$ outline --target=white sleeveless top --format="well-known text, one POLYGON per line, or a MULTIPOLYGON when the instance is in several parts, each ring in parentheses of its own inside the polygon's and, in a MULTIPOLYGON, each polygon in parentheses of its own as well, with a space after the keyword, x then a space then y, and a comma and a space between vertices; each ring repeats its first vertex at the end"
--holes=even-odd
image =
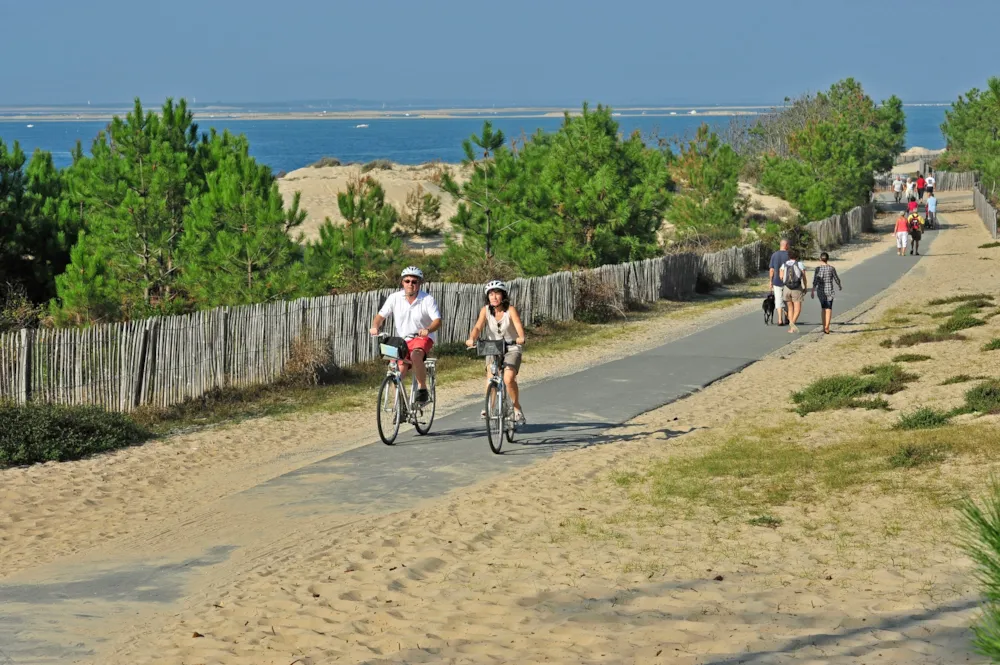
POLYGON ((486 340, 496 340, 503 339, 513 345, 517 337, 516 331, 510 317, 509 311, 504 311, 501 319, 497 320, 494 315, 490 314, 487 307, 487 321, 483 336, 486 340))

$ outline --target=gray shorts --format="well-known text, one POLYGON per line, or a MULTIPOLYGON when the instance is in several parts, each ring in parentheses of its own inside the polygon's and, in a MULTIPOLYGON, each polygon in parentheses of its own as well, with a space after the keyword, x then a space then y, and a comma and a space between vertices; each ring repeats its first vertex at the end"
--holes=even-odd
MULTIPOLYGON (((519 373, 522 357, 522 350, 520 346, 510 346, 503 358, 503 366, 512 368, 515 374, 519 373)), ((493 356, 486 356, 487 366, 488 370, 493 360, 493 356)))

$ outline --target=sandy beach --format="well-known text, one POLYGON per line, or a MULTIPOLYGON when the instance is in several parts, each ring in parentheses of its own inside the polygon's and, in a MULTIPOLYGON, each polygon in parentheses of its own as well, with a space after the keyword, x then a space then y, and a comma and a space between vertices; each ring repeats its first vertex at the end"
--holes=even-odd
MULTIPOLYGON (((820 377, 888 360, 899 351, 878 346, 880 339, 910 329, 928 297, 969 290, 957 271, 947 269, 958 255, 985 267, 976 289, 995 293, 1000 281, 993 250, 975 249, 987 236, 975 214, 965 211, 968 195, 948 194, 941 204, 951 226, 935 240, 934 251, 858 318, 829 337, 811 335, 701 392, 643 416, 621 429, 614 443, 557 455, 523 470, 393 514, 285 524, 282 514, 225 500, 264 481, 373 438, 367 409, 259 420, 185 434, 88 460, 0 471, 0 578, 40 569, 66 570, 91 556, 118 556, 124 563, 144 552, 199 550, 200 541, 250 525, 247 552, 188 585, 181 596, 151 614, 107 625, 109 641, 94 663, 167 663, 484 662, 721 662, 737 653, 753 655, 752 662, 919 663, 979 662, 969 649, 967 628, 976 603, 965 557, 954 547, 954 512, 936 498, 982 487, 995 464, 962 457, 932 468, 893 472, 856 492, 833 492, 768 508, 782 524, 773 530, 746 523, 759 509, 724 510, 692 500, 653 509, 622 481, 659 464, 676 464, 703 454, 748 431, 779 425, 816 450, 867 433, 881 431, 912 406, 957 406, 966 385, 938 385, 956 373, 998 375, 1000 357, 967 352, 1000 332, 1000 317, 967 332, 972 342, 945 342, 920 350, 938 359, 915 367, 920 380, 889 399, 893 411, 838 411, 795 416, 786 393, 820 377), (915 485, 941 491, 910 494, 915 485)), ((760 306, 753 295, 722 308, 704 304, 640 325, 624 326, 613 342, 603 342, 608 359, 651 347, 760 306)), ((524 374, 533 381, 585 367, 588 354, 556 352, 526 359, 524 374)), ((882 252, 890 243, 886 219, 878 232, 847 248, 835 263, 846 282, 855 263, 882 252)), ((443 412, 479 397, 479 379, 449 386, 443 412)), ((991 415, 968 426, 996 425, 991 415)))

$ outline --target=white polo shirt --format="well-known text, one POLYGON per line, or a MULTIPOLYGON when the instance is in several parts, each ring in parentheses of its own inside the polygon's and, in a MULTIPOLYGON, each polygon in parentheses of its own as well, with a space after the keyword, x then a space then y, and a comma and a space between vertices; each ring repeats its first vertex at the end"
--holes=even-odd
MULTIPOLYGON (((378 313, 384 318, 393 318, 397 335, 404 337, 417 334, 419 330, 428 328, 434 321, 441 318, 440 311, 433 296, 423 291, 419 291, 413 303, 408 302, 403 291, 401 290, 392 294, 388 297, 378 313)), ((437 333, 430 333, 429 338, 436 342, 437 333)))

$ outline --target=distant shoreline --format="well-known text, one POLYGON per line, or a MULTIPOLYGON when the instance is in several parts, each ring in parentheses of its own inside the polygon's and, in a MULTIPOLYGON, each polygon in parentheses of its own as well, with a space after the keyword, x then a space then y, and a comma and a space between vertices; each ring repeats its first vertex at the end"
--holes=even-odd
MULTIPOLYGON (((530 118, 560 118, 567 112, 572 116, 580 115, 579 108, 539 107, 506 107, 502 108, 467 108, 445 109, 393 110, 320 111, 298 112, 263 112, 202 109, 193 111, 195 120, 201 122, 208 120, 350 120, 447 119, 530 118)), ((116 115, 125 115, 129 109, 115 110, 109 109, 96 112, 79 109, 54 110, 41 107, 25 107, 21 108, 0 109, 0 122, 56 122, 109 121, 116 115)), ((613 108, 616 117, 656 117, 757 115, 772 108, 760 106, 696 107, 692 106, 677 106, 673 107, 627 107, 613 108)))

